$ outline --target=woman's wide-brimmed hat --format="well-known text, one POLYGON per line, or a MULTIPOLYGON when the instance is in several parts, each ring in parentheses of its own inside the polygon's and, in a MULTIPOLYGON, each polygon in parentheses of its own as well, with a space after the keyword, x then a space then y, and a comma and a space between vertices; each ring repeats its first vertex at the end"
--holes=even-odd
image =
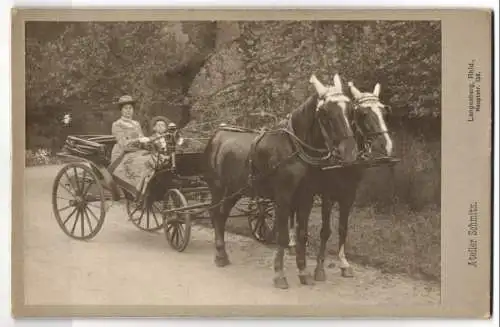
POLYGON ((151 121, 151 128, 153 128, 156 124, 157 122, 162 121, 168 126, 170 122, 170 121, 167 117, 161 116, 155 116, 151 121))
POLYGON ((135 104, 136 102, 136 100, 131 97, 133 96, 127 95, 122 95, 116 103, 120 107, 126 104, 135 104))

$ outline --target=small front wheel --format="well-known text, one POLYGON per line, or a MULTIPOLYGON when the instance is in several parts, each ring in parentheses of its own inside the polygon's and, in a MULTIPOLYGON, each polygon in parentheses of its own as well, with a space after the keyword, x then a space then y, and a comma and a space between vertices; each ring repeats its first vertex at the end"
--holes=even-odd
MULTIPOLYGON (((191 215, 187 212, 173 212, 163 215, 164 223, 163 223, 165 235, 168 242, 172 248, 179 252, 183 252, 189 243, 191 231, 191 215)), ((187 206, 187 202, 183 194, 177 189, 170 189, 167 193, 164 200, 164 210, 170 210, 187 206)))
POLYGON ((127 213, 131 222, 137 227, 142 230, 150 232, 154 232, 162 229, 163 225, 162 217, 161 212, 162 205, 161 201, 153 201, 153 197, 147 194, 144 200, 138 203, 134 199, 130 197, 126 197, 126 203, 127 213))

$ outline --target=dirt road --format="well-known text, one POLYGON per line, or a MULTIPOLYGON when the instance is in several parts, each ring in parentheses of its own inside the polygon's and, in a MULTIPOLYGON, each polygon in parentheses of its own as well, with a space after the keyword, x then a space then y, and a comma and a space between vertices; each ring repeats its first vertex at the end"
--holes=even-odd
MULTIPOLYGON (((123 203, 115 203, 108 213, 102 230, 94 239, 86 242, 71 239, 62 232, 53 217, 51 206, 51 192, 53 179, 60 167, 56 166, 30 168, 26 170, 24 233, 25 247, 25 288, 27 304, 106 304, 123 305, 146 304, 186 305, 227 304, 237 305, 262 304, 316 304, 320 298, 323 305, 348 304, 413 304, 438 303, 440 298, 439 288, 434 284, 413 280, 406 277, 381 273, 377 270, 354 265, 355 278, 341 278, 339 268, 327 268, 327 281, 310 286, 299 286, 294 257, 287 257, 286 269, 291 288, 285 291, 274 289, 272 285, 272 267, 273 249, 248 238, 232 234, 227 235, 228 252, 232 265, 218 269, 213 262, 213 230, 198 226, 193 227, 191 241, 185 252, 179 253, 170 248, 162 233, 149 233, 139 230, 128 221, 123 203)), ((313 271, 315 263, 312 257, 307 264, 313 271)))

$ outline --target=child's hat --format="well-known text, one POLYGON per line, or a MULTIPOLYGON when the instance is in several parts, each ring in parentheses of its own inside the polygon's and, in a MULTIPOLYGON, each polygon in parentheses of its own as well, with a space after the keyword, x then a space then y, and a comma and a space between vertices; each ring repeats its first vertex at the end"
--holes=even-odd
POLYGON ((162 121, 167 125, 169 125, 170 121, 169 119, 163 116, 155 116, 151 121, 151 128, 153 128, 156 124, 157 122, 162 121))

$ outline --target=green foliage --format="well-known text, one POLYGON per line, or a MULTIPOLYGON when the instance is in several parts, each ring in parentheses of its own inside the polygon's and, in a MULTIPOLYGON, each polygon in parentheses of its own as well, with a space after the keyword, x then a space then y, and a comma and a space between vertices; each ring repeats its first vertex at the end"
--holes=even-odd
POLYGON ((29 147, 37 147, 45 131, 51 133, 53 138, 60 136, 63 132, 60 122, 64 113, 73 112, 73 133, 87 133, 88 125, 84 123, 97 112, 108 119, 108 130, 100 133, 109 133, 112 119, 116 119, 118 115, 108 116, 108 112, 117 112, 113 104, 121 94, 131 94, 140 100, 137 115, 140 120, 146 120, 157 112, 159 107, 171 112, 162 113, 177 120, 186 94, 185 88, 189 89, 193 77, 182 72, 185 66, 202 67, 204 58, 212 51, 214 23, 208 22, 187 23, 177 22, 117 22, 109 23, 99 22, 57 23, 59 28, 54 30, 52 22, 29 22, 26 31, 26 73, 27 125, 32 132, 27 141, 29 147), (171 80, 166 76, 173 71, 178 71, 183 76, 171 80), (41 37, 39 30, 53 31, 52 37, 41 37))
MULTIPOLYGON (((347 81, 353 81, 361 90, 371 91, 378 81, 382 84, 381 100, 393 107, 392 117, 405 120, 421 117, 440 118, 440 88, 441 44, 440 23, 429 21, 321 21, 317 22, 303 21, 283 21, 281 22, 239 22, 240 38, 235 42, 236 48, 229 55, 225 53, 220 56, 240 56, 241 62, 236 67, 224 66, 219 74, 231 76, 222 88, 223 92, 214 100, 210 94, 201 97, 199 101, 210 100, 202 104, 212 109, 202 113, 201 119, 213 111, 223 113, 224 118, 229 121, 234 121, 239 115, 261 109, 283 115, 299 105, 312 92, 308 81, 311 74, 315 73, 324 83, 332 83, 333 75, 338 72, 341 76, 346 87, 347 81), (241 76, 233 75, 233 71, 242 71, 241 76)), ((218 60, 227 61, 227 57, 209 62, 214 63, 218 60)))

